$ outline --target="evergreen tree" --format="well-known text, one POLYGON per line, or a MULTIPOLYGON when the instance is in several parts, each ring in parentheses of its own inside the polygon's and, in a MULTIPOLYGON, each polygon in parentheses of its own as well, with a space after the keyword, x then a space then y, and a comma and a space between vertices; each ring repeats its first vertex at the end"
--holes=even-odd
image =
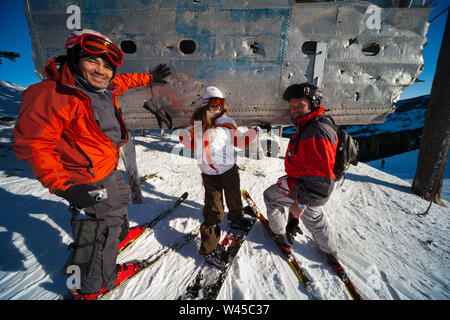
POLYGON ((4 51, 0 51, 0 66, 2 63, 2 58, 5 58, 14 62, 15 62, 15 59, 20 57, 20 54, 15 52, 4 51))

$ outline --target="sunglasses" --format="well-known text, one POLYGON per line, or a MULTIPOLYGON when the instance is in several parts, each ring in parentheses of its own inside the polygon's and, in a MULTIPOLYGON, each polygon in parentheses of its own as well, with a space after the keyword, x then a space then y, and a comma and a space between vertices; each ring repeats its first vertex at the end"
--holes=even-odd
POLYGON ((86 33, 81 36, 79 36, 73 39, 73 42, 80 44, 83 49, 87 52, 93 54, 100 54, 105 53, 108 57, 111 63, 117 66, 122 65, 123 61, 123 53, 119 47, 110 41, 100 36, 86 33))
POLYGON ((221 98, 210 98, 208 102, 209 107, 212 108, 222 108, 224 107, 224 103, 225 99, 221 98))

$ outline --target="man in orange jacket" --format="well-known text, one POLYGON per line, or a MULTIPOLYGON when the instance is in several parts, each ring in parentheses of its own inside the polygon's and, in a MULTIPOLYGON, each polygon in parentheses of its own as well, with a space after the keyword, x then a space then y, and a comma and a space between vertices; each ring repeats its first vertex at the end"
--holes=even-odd
MULTIPOLYGON (((19 117, 14 130, 14 149, 16 157, 27 162, 32 169, 37 179, 51 192, 65 199, 74 207, 83 208, 86 214, 97 221, 102 221, 103 230, 96 235, 92 235, 100 245, 96 247, 80 248, 76 255, 94 253, 86 265, 80 263, 81 275, 81 288, 76 294, 77 298, 90 299, 105 291, 110 289, 138 269, 138 265, 116 266, 118 247, 125 245, 122 241, 130 241, 143 231, 138 228, 129 230, 127 208, 131 201, 131 192, 121 173, 117 170, 120 148, 128 141, 128 133, 116 97, 132 87, 145 86, 152 82, 166 83, 164 78, 170 74, 169 67, 160 64, 152 73, 116 74, 117 67, 123 63, 123 53, 111 40, 96 31, 84 29, 74 31, 67 39, 65 47, 67 55, 54 58, 45 63, 44 73, 47 79, 31 86, 24 92, 19 117), (91 195, 98 189, 103 189, 103 200, 91 195)), ((168 114, 155 110, 155 115, 158 119, 168 114)), ((73 252, 66 265, 74 264, 73 252)), ((168 123, 167 119, 162 119, 164 123, 168 123)), ((74 236, 76 250, 77 240, 74 236)))

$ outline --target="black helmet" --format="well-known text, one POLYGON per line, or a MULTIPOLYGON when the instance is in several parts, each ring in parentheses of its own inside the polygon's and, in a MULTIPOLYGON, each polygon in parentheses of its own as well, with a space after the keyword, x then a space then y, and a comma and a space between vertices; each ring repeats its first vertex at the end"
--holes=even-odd
POLYGON ((288 101, 292 98, 299 99, 305 97, 310 101, 312 110, 316 110, 320 107, 320 103, 323 96, 322 94, 314 84, 308 83, 304 83, 300 84, 294 84, 287 87, 283 94, 283 99, 288 101))

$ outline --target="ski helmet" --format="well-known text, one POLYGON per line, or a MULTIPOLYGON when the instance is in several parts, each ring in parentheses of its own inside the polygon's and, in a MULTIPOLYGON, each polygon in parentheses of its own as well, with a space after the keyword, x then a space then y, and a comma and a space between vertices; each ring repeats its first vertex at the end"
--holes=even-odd
POLYGON ((203 104, 204 105, 208 104, 210 98, 217 98, 224 99, 224 97, 221 91, 217 88, 213 86, 208 86, 204 91, 202 96, 203 104))
POLYGON ((69 66, 73 70, 75 69, 79 59, 84 56, 90 54, 98 55, 107 60, 113 68, 115 73, 117 66, 120 66, 123 62, 123 51, 107 37, 96 31, 88 29, 75 29, 67 39, 65 44, 66 54, 68 58, 69 66))
POLYGON ((305 97, 310 101, 312 111, 317 110, 320 106, 321 100, 323 97, 322 93, 319 91, 318 87, 313 84, 309 83, 304 83, 300 84, 294 84, 287 87, 283 94, 283 99, 288 101, 292 98, 299 99, 305 97))

